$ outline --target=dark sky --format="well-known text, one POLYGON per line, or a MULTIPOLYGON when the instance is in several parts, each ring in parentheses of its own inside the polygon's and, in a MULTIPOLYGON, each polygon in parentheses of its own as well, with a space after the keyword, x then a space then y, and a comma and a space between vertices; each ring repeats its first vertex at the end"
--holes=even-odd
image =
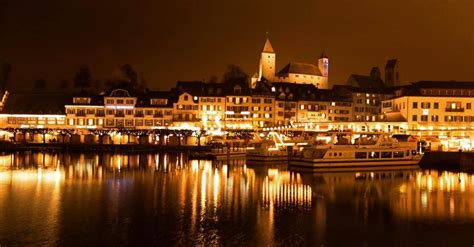
POLYGON ((148 82, 151 87, 157 89, 168 89, 178 80, 204 79, 214 75, 222 75, 228 64, 238 64, 249 74, 254 74, 267 29, 277 56, 277 67, 281 69, 288 61, 315 62, 323 49, 330 59, 330 83, 344 83, 350 73, 367 74, 371 67, 377 65, 382 67, 388 58, 398 58, 401 63, 401 80, 406 81, 435 79, 440 80, 474 80, 474 0, 291 0, 93 0, 2 0, 0 6, 0 59, 9 61, 13 66, 13 82, 19 85, 29 83, 41 77, 54 82, 64 79, 70 80, 80 64, 89 64, 96 79, 115 76, 121 64, 130 63, 148 82))

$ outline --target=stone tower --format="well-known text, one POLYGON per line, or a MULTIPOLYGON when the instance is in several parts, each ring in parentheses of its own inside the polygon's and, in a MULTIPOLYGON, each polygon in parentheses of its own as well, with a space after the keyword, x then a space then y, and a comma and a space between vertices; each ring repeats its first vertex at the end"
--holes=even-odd
POLYGON ((323 52, 318 60, 318 67, 323 77, 328 77, 328 71, 329 61, 327 56, 323 52))
POLYGON ((386 65, 385 68, 385 85, 388 86, 398 86, 400 85, 399 68, 399 64, 397 59, 391 59, 389 60, 388 60, 386 65))
POLYGON ((259 63, 259 72, 258 76, 261 81, 262 77, 268 80, 269 81, 273 81, 275 75, 276 55, 270 42, 268 38, 267 38, 264 45, 259 63))

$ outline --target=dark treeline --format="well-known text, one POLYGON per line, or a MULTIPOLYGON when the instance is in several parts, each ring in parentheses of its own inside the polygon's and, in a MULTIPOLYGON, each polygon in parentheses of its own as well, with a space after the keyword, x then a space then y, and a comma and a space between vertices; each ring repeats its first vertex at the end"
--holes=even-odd
MULTIPOLYGON (((135 69, 129 64, 125 64, 120 67, 120 72, 118 76, 111 77, 107 79, 100 80, 94 77, 94 75, 91 69, 88 65, 84 64, 79 66, 77 70, 71 78, 62 80, 59 82, 52 83, 44 78, 40 78, 33 82, 32 87, 33 91, 53 91, 76 92, 98 93, 103 91, 107 91, 116 88, 121 88, 133 91, 147 92, 149 88, 146 80, 137 73, 135 69)), ((249 76, 237 65, 228 65, 226 71, 220 80, 217 76, 212 76, 206 81, 210 83, 228 83, 232 82, 243 83, 248 83, 249 76)), ((7 62, 2 62, 0 65, 0 89, 3 91, 12 88, 11 82, 12 66, 7 62)))

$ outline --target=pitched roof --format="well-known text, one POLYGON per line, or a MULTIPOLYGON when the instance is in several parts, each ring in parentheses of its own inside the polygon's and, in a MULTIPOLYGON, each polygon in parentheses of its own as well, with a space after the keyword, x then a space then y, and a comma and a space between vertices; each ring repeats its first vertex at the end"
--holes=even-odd
POLYGON ((6 114, 65 114, 65 104, 70 103, 72 99, 71 95, 66 94, 62 93, 10 93, 6 101, 5 105, 1 113, 6 114))
POLYGON ((273 47, 272 46, 268 38, 267 38, 264 45, 262 52, 269 53, 274 53, 273 47))
POLYGON ((395 68, 395 67, 397 63, 397 59, 391 59, 389 60, 388 60, 386 64, 385 69, 388 69, 395 68))
POLYGON ((322 75, 319 69, 316 65, 307 63, 302 63, 290 62, 277 74, 280 75, 286 75, 291 73, 295 74, 299 74, 314 75, 320 76, 322 75))
POLYGON ((376 77, 361 75, 353 74, 349 76, 348 83, 351 86, 366 89, 377 88, 375 89, 382 88, 382 89, 386 86, 380 77, 376 77))
POLYGON ((272 86, 275 87, 275 95, 277 100, 286 100, 295 101, 299 100, 306 101, 325 101, 350 102, 352 101, 350 97, 344 97, 337 94, 335 90, 330 90, 320 89, 316 88, 313 84, 306 84, 288 83, 280 82, 278 83, 272 83, 272 86))

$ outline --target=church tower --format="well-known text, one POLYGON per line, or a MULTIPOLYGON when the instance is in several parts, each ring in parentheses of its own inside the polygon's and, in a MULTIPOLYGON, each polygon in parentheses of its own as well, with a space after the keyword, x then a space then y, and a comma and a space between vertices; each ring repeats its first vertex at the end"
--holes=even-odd
POLYGON ((385 85, 390 87, 391 86, 398 86, 400 85, 399 70, 399 64, 397 59, 390 59, 392 60, 388 60, 387 63, 385 67, 385 85))
POLYGON ((264 78, 269 81, 273 81, 275 76, 276 55, 270 42, 268 38, 267 38, 262 51, 261 56, 259 63, 259 72, 258 76, 261 81, 264 78))

